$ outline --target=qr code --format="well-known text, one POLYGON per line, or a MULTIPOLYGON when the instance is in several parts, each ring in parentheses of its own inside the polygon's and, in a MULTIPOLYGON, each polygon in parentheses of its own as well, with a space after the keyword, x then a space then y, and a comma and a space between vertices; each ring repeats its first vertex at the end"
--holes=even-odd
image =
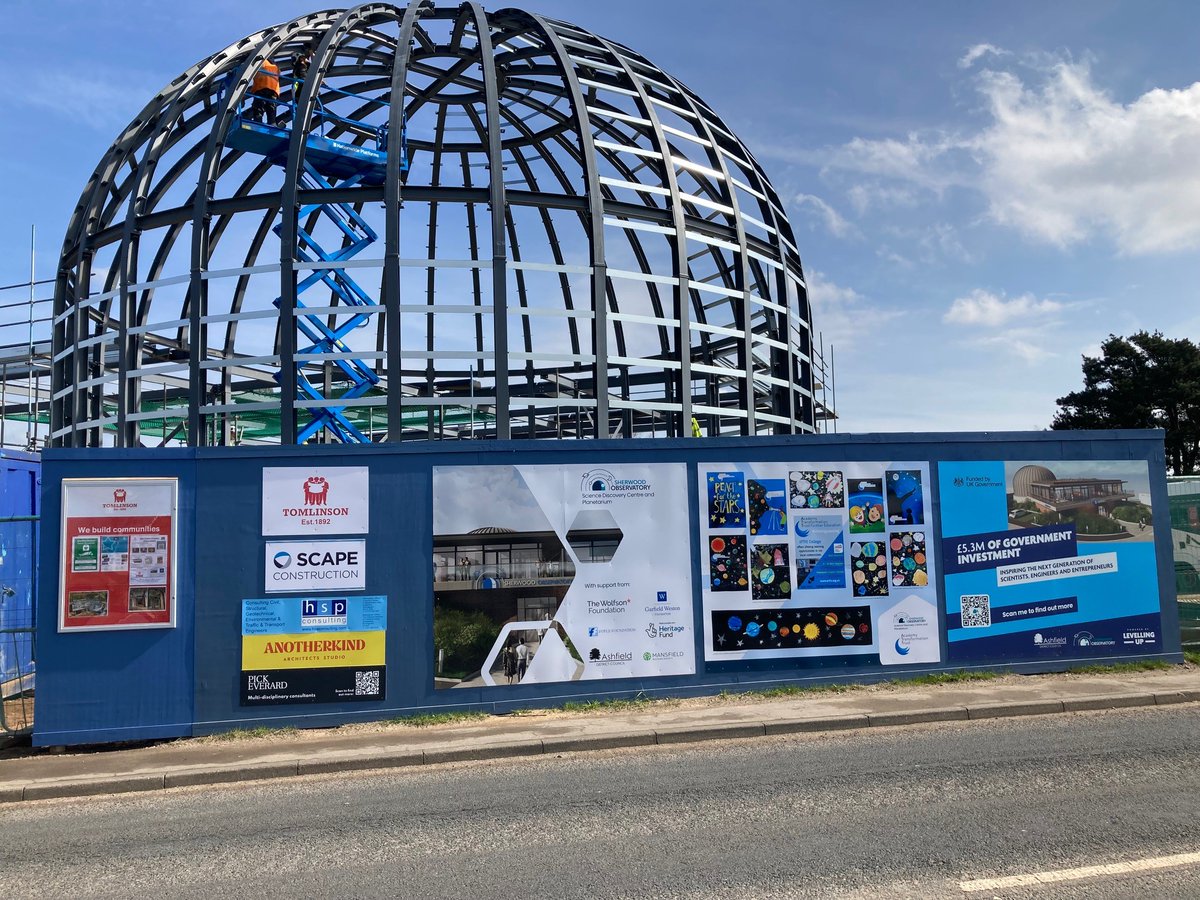
POLYGON ((380 691, 380 672, 376 670, 371 671, 357 671, 355 674, 355 696, 379 695, 380 691))
POLYGON ((961 623, 963 628, 986 627, 991 626, 990 595, 961 595, 960 599, 961 623))

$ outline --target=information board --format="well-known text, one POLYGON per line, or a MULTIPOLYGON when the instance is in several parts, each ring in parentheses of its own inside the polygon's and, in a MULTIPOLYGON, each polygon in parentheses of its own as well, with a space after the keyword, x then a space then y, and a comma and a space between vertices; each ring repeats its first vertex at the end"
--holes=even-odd
POLYGON ((65 479, 62 484, 62 522, 61 569, 58 630, 62 631, 174 627, 175 617, 177 478, 99 478, 95 479, 65 479))

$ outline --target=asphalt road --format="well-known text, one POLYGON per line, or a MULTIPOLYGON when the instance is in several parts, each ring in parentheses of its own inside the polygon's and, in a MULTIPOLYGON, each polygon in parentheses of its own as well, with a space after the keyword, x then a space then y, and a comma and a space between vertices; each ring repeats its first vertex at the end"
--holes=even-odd
POLYGON ((181 790, 108 798, 35 802, 0 808, 0 897, 267 897, 292 896, 529 898, 574 897, 698 898, 823 896, 918 897, 1133 897, 1200 896, 1200 865, 964 893, 963 881, 1131 861, 1200 851, 1200 705, 1187 706, 974 722, 621 751, 181 790))

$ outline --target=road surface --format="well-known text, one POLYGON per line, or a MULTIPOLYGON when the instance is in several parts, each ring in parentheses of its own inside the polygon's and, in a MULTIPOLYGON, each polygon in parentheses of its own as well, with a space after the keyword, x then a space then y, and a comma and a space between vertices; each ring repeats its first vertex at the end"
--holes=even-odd
POLYGON ((288 896, 531 898, 922 897, 1133 897, 1200 896, 1200 705, 1191 705, 614 751, 95 798, 0 806, 0 897, 267 897, 288 896), (1025 886, 1032 872, 1051 883, 1025 886), (1095 865, 1117 865, 1096 876, 1095 865))

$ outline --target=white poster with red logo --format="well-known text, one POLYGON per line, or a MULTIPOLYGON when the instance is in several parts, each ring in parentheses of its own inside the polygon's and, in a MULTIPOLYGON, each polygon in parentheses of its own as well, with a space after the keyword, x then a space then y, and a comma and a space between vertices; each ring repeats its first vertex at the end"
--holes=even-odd
POLYGON ((75 631, 175 627, 175 590, 177 498, 177 478, 98 478, 94 479, 64 479, 62 498, 62 536, 59 617, 59 631, 75 631))
POLYGON ((266 467, 263 472, 262 535, 273 536, 366 534, 369 530, 369 471, 367 467, 266 467))

